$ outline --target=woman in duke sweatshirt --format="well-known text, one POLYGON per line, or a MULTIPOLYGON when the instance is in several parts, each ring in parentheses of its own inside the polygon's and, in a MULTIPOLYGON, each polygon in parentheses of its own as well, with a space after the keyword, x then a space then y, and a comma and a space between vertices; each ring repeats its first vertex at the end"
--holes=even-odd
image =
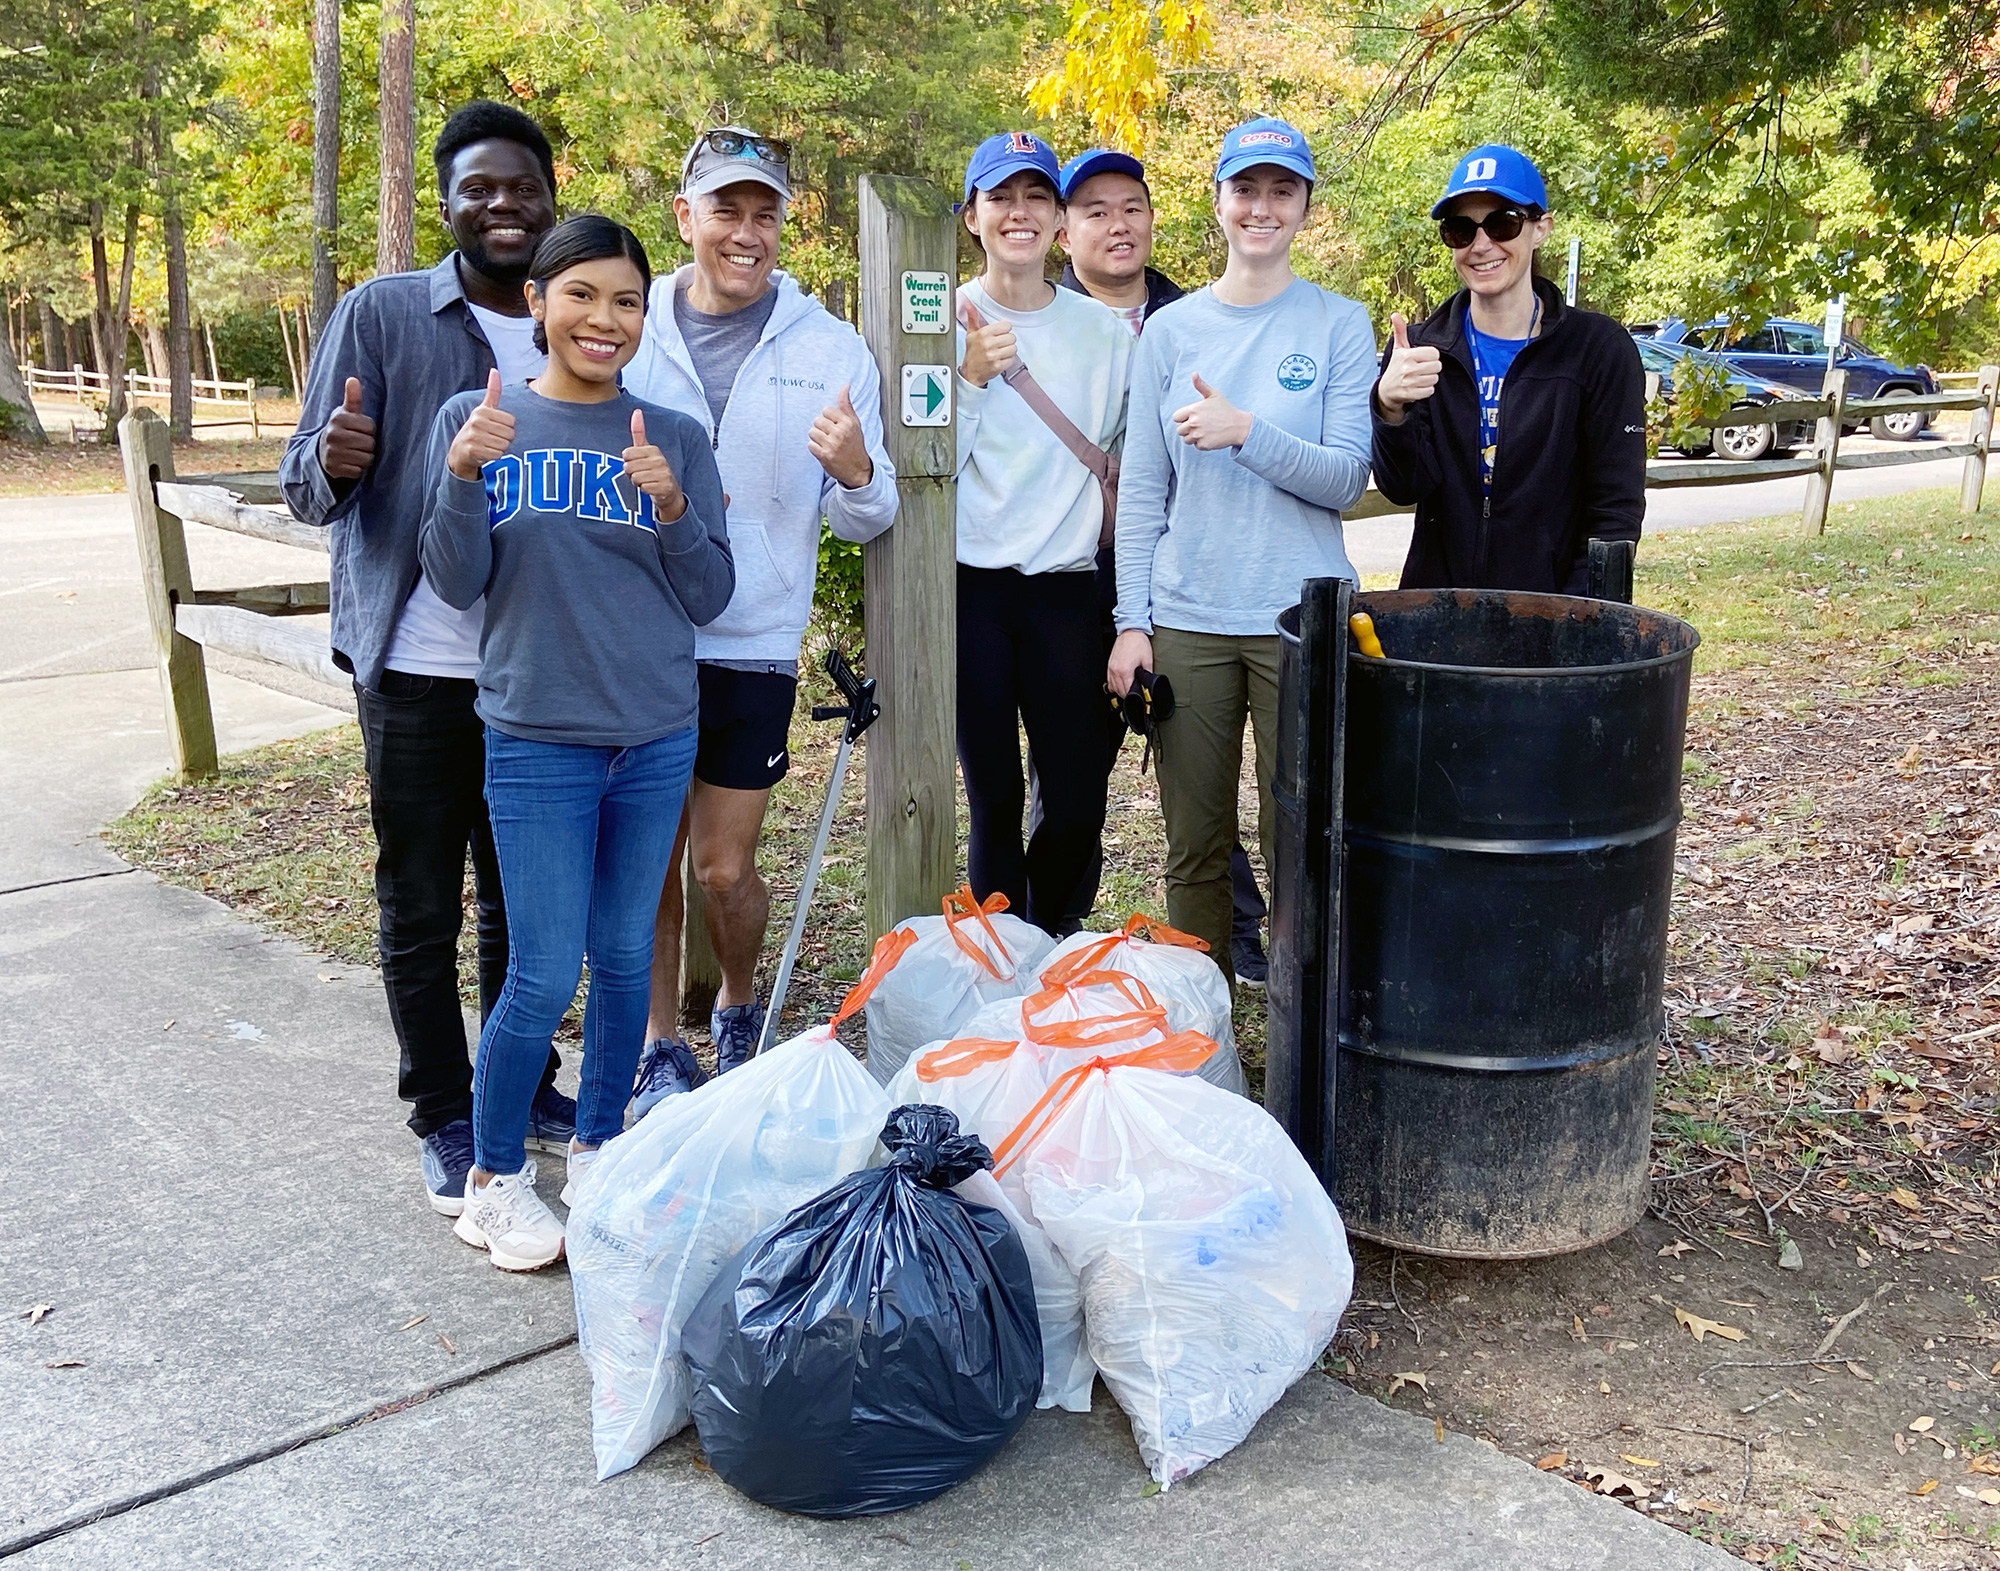
POLYGON ((1094 571, 1104 517, 1099 482, 1008 378, 1022 366, 1086 440, 1109 452, 1122 440, 1133 339, 1124 321, 1092 298, 1050 285, 1043 270, 1057 227, 1059 166, 1049 146, 1031 134, 1007 131, 977 148, 965 176, 964 221, 986 255, 983 273, 961 287, 957 419, 958 749, 969 809, 968 871, 971 887, 981 899, 998 890, 1018 912, 1059 937, 1079 924, 1079 890, 1095 878, 1110 762, 1109 750, 1083 741, 1105 733, 1104 665, 1094 571), (1022 826, 1025 796, 1019 734, 1025 728, 1036 771, 1043 814, 1024 848, 1022 826))
POLYGON ((447 603, 464 609, 485 596, 476 710, 488 726, 486 790, 508 908, 510 951, 506 984, 481 1036, 474 1073, 474 1162, 456 1232, 507 1270, 537 1269, 562 1254, 562 1228, 536 1194, 523 1140, 530 1102, 554 1032, 573 997, 587 949, 591 968, 576 1134, 567 1159, 572 1185, 597 1147, 620 1131, 646 1024, 654 913, 694 760, 697 706, 693 632, 725 609, 735 584, 720 481, 705 430, 693 420, 625 394, 619 376, 640 343, 650 271, 641 242, 623 225, 592 214, 558 224, 537 245, 528 291, 549 370, 523 385, 458 395, 439 410, 428 456, 433 483, 418 546, 424 577, 447 603))
POLYGON ((1374 334, 1361 306, 1292 275, 1289 247, 1306 218, 1316 170, 1305 137, 1285 122, 1260 118, 1227 132, 1216 171, 1215 210, 1229 250, 1223 277, 1157 312, 1138 342, 1116 529, 1117 629, 1108 675, 1113 691, 1128 692, 1135 671, 1145 666, 1170 679, 1178 708, 1160 729, 1158 776, 1166 832, 1168 921, 1208 941, 1212 958, 1229 970, 1232 905, 1230 851, 1237 832, 1242 737, 1246 715, 1255 727, 1259 838, 1269 868, 1274 825, 1271 786, 1277 735, 1278 613, 1299 601, 1303 579, 1355 575, 1344 549, 1341 512, 1361 496, 1369 473, 1369 390, 1374 378, 1374 334))

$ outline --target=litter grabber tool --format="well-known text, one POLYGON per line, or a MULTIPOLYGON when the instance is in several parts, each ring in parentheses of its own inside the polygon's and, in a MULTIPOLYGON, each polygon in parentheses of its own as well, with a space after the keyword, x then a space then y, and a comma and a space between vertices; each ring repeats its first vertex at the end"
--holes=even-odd
POLYGON ((1109 694, 1109 700, 1114 711, 1121 716, 1129 729, 1144 739, 1140 771, 1144 773, 1159 737, 1158 727, 1175 713, 1175 700, 1172 683, 1164 676, 1141 667, 1135 672, 1133 686, 1127 695, 1109 694))
POLYGON ((1349 626, 1361 655, 1377 659, 1385 658, 1385 653, 1375 629, 1371 615, 1365 612, 1355 612, 1348 618, 1349 626))
POLYGON ((838 648, 828 650, 823 666, 846 703, 812 708, 814 721, 843 720, 844 724, 812 850, 800 884, 794 915, 775 979, 757 1047, 760 1054, 774 1043, 779 1019, 806 924, 811 901, 838 807, 854 743, 882 713, 875 697, 877 680, 858 678, 838 648))

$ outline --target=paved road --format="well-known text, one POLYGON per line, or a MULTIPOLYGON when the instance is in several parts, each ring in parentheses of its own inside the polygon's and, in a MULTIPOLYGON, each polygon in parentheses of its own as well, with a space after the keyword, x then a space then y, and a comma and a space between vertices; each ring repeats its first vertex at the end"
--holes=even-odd
MULTIPOLYGON (((1799 513, 1804 503, 1805 477, 1727 485, 1648 491, 1645 527, 1648 531, 1682 529, 1762 517, 1799 513)), ((1963 459, 1945 459, 1899 466, 1839 473, 1832 498, 1836 504, 1927 489, 1958 486, 1963 459)), ((1365 579, 1399 574, 1409 546, 1412 519, 1406 514, 1350 522, 1345 528, 1350 557, 1365 579)), ((1864 436, 1844 440, 1842 451, 1861 452, 1885 448, 1906 450, 1909 444, 1883 443, 1864 436)), ((2000 488, 2000 475, 1989 481, 1989 489, 2000 488)))
MULTIPOLYGON (((0 998, 0 1101, 16 1119, 0 1172, 0 1560, 26 1568, 333 1567, 580 1567, 1024 1568, 1435 1568, 1439 1571, 1699 1571, 1737 1562, 1621 1507, 1314 1375, 1302 1381, 1234 1455, 1150 1500, 1128 1426, 1102 1390, 1090 1415, 1039 1414, 980 1476, 937 1502, 893 1519, 831 1524, 781 1516, 748 1503, 703 1469, 686 1434, 616 1481, 594 1484, 568 1282, 560 1270, 503 1278, 427 1209, 392 1091, 393 1047, 375 974, 325 961, 197 896, 123 866, 90 831, 123 809, 167 761, 128 532, 116 508, 97 500, 0 503, 0 719, 11 744, 0 757, 0 998)), ((236 748, 340 721, 342 711, 221 675, 213 679, 223 747, 236 748)), ((304 576, 297 553, 197 532, 196 582, 304 576)))

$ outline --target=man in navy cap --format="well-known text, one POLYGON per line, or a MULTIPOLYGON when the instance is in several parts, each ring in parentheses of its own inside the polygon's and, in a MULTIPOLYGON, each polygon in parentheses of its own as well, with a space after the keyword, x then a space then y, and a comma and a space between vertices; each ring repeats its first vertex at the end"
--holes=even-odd
POLYGON ((1397 312, 1372 399, 1372 463, 1377 486, 1393 502, 1415 504, 1416 518, 1401 587, 1498 588, 1581 594, 1587 589, 1589 539, 1638 540, 1643 519, 1646 452, 1643 368, 1629 333, 1609 317, 1568 306, 1559 290, 1534 273, 1534 254, 1553 229, 1545 183, 1535 164, 1513 147, 1489 143, 1461 157, 1431 213, 1465 287, 1414 329, 1397 312))

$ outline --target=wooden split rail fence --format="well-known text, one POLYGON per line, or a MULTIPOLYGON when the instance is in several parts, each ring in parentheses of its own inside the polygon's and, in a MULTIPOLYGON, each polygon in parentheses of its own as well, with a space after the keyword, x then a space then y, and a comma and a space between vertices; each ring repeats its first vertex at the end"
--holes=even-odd
MULTIPOLYGON (((29 365, 20 368, 31 395, 66 396, 101 412, 107 403, 110 381, 107 373, 85 370, 80 364, 66 370, 29 365)), ((240 417, 200 420, 193 422, 200 427, 249 425, 254 438, 259 436, 258 385, 254 380, 236 381, 192 378, 193 402, 245 411, 240 417)), ((126 398, 135 403, 139 397, 166 399, 171 397, 171 380, 128 370, 125 376, 126 398)))

